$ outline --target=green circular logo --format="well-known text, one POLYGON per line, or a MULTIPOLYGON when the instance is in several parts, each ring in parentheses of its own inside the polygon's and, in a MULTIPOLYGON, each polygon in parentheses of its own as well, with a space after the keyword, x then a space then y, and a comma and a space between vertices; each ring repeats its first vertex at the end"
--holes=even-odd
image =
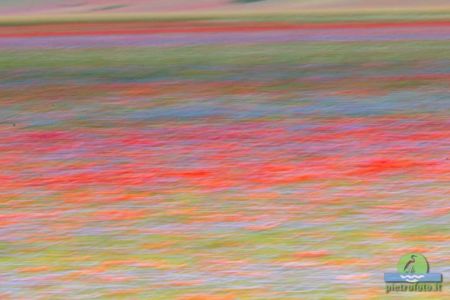
POLYGON ((412 253, 404 255, 400 258, 400 259, 397 266, 397 271, 400 273, 408 273, 413 274, 415 273, 420 274, 424 274, 429 272, 429 265, 427 259, 422 254, 416 253, 412 253))

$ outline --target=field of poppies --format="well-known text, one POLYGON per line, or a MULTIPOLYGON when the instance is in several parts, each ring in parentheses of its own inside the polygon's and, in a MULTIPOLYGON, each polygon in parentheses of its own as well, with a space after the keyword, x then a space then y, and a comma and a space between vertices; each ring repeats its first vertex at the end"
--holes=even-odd
MULTIPOLYGON (((399 256, 413 251, 425 254, 433 272, 450 273, 450 163, 450 18, 439 16, 427 18, 338 17, 238 18, 72 22, 2 23, 0 27, 0 299, 170 299, 183 300, 394 299, 385 293, 383 273, 395 271, 399 256)), ((450 299, 450 286, 444 282, 443 292, 426 293, 426 299, 450 299)), ((398 293, 395 299, 419 299, 424 294, 398 293)))

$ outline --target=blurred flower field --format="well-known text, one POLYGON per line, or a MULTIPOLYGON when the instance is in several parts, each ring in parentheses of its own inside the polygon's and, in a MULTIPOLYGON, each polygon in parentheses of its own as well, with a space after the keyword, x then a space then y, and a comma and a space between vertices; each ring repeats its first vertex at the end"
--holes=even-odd
MULTIPOLYGON (((174 299, 178 300, 317 299, 393 299, 385 291, 382 273, 395 270, 398 258, 408 252, 421 252, 428 258, 432 271, 449 275, 450 206, 449 202, 450 98, 450 18, 382 20, 365 19, 351 20, 321 19, 304 21, 300 18, 268 19, 240 17, 236 19, 152 20, 20 24, 6 23, 0 26, 0 299, 174 299)), ((394 299, 448 299, 450 286, 445 281, 442 293, 397 293, 394 299)))

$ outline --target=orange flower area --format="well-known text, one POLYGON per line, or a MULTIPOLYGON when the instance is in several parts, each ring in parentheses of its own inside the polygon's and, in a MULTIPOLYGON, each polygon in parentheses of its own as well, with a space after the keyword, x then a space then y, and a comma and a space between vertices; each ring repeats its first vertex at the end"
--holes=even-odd
POLYGON ((222 213, 210 213, 207 215, 197 216, 192 222, 196 223, 199 222, 203 223, 203 222, 207 223, 211 222, 215 223, 216 222, 244 222, 255 221, 259 219, 261 217, 257 216, 245 215, 240 214, 222 213))
POLYGON ((175 243, 176 242, 168 241, 164 241, 166 242, 150 243, 146 243, 141 246, 143 247, 141 248, 154 250, 159 249, 163 249, 172 247, 175 243))
POLYGON ((100 274, 96 279, 100 281, 107 282, 112 282, 110 283, 119 282, 129 282, 134 281, 139 278, 135 277, 137 276, 120 276, 112 275, 100 274))
POLYGON ((259 225, 255 225, 244 227, 248 230, 253 231, 260 231, 269 230, 277 227, 283 224, 283 222, 267 222, 267 223, 259 225))
POLYGON ((168 284, 166 285, 180 287, 195 286, 200 285, 205 281, 201 280, 191 280, 189 281, 174 281, 168 282, 168 284))
POLYGON ((378 266, 380 263, 379 261, 375 261, 371 259, 351 258, 334 258, 332 259, 330 258, 323 262, 322 267, 325 269, 342 269, 352 267, 362 268, 374 267, 378 266))
POLYGON ((27 273, 34 273, 47 272, 52 270, 53 269, 49 266, 37 266, 35 267, 26 267, 20 268, 17 270, 18 272, 27 273))
POLYGON ((294 257, 297 259, 302 259, 317 258, 326 257, 330 255, 330 252, 326 250, 319 250, 315 251, 312 251, 298 252, 294 254, 294 257))
POLYGON ((144 268, 165 269, 169 267, 165 262, 151 261, 126 260, 112 260, 110 261, 106 261, 99 264, 95 266, 81 269, 70 274, 70 277, 76 278, 83 275, 99 275, 112 269, 117 268, 130 268, 128 267, 144 268))
POLYGON ((407 248, 398 248, 393 250, 393 252, 399 254, 397 255, 401 255, 407 253, 432 253, 438 250, 438 248, 436 247, 411 247, 407 248))
MULTIPOLYGON (((413 21, 336 23, 333 18, 313 16, 310 24, 293 17, 278 21, 244 22, 244 16, 232 20, 225 16, 217 23, 201 17, 202 21, 115 22, 72 22, 0 26, 0 50, 8 59, 0 59, 3 74, 0 92, 0 206, 0 248, 4 257, 0 262, 0 299, 46 298, 165 299, 184 300, 387 299, 382 273, 394 271, 400 257, 408 253, 424 253, 433 271, 439 272, 448 260, 449 228, 445 226, 450 207, 445 201, 449 176, 448 149, 449 130, 445 96, 449 92, 450 72, 444 63, 449 57, 450 20, 437 22, 413 21)), ((426 294, 427 298, 450 299, 446 286, 441 294, 426 294)), ((199 1, 172 0, 197 8, 199 1)), ((266 6, 265 1, 233 6, 266 6)), ((231 4, 234 0, 202 0, 231 4)), ((398 296, 417 297, 409 292, 398 296)))
POLYGON ((370 300, 381 299, 382 295, 385 293, 383 289, 380 289, 379 287, 376 287, 372 288, 366 288, 354 289, 354 288, 348 291, 348 293, 349 297, 346 299, 359 299, 370 300))
POLYGON ((401 159, 393 160, 395 159, 376 159, 366 163, 360 165, 358 170, 351 173, 353 175, 366 175, 382 173, 383 172, 400 171, 404 172, 405 170, 409 170, 416 167, 422 167, 428 165, 423 162, 401 159))
POLYGON ((111 297, 127 297, 132 296, 143 292, 146 290, 139 288, 135 288, 131 289, 124 289, 111 292, 108 295, 111 297))
MULTIPOLYGON (((107 83, 92 85, 86 85, 84 91, 79 91, 76 86, 68 84, 63 86, 46 86, 45 90, 41 87, 27 87, 25 90, 19 91, 14 90, 14 96, 16 100, 27 100, 30 95, 39 95, 44 94, 49 98, 59 97, 62 93, 72 95, 67 97, 74 97, 79 98, 81 93, 90 95, 91 97, 106 94, 114 94, 122 96, 120 100, 113 100, 117 103, 122 102, 126 103, 128 97, 155 97, 165 95, 171 95, 176 96, 180 94, 192 96, 206 96, 210 97, 227 95, 242 96, 251 95, 263 90, 266 95, 272 94, 279 97, 281 93, 290 93, 279 89, 270 90, 275 87, 296 82, 291 80, 282 80, 268 84, 263 82, 253 81, 244 81, 230 83, 221 81, 197 82, 179 80, 176 84, 169 81, 162 81, 154 83, 107 83)), ((385 94, 389 92, 387 85, 393 81, 403 82, 410 80, 426 80, 435 82, 436 84, 447 83, 449 79, 448 74, 440 77, 420 78, 416 76, 397 78, 386 77, 376 78, 371 81, 358 82, 359 78, 352 78, 351 83, 348 80, 336 79, 326 83, 306 78, 302 79, 301 83, 310 85, 311 89, 322 90, 330 95, 347 96, 367 96, 385 94), (342 86, 342 90, 334 91, 336 85, 342 86), (354 87, 355 82, 361 85, 365 85, 358 88, 354 87)), ((424 139, 428 140, 448 137, 447 133, 434 132, 436 133, 419 133, 406 136, 402 138, 411 140, 424 139)), ((0 94, 7 98, 11 93, 11 89, 5 88, 0 94)), ((149 103, 148 106, 151 107, 157 105, 149 103)), ((171 101, 180 101, 175 98, 171 101)))
POLYGON ((351 281, 353 280, 357 281, 365 279, 369 277, 371 275, 366 273, 362 273, 360 274, 356 274, 342 275, 335 277, 338 279, 343 280, 347 280, 351 281))
POLYGON ((324 29, 346 29, 389 28, 430 27, 445 26, 450 23, 447 21, 428 21, 402 22, 351 22, 329 23, 309 23, 269 22, 254 22, 250 21, 232 22, 217 22, 211 21, 207 22, 183 21, 174 21, 166 22, 162 21, 149 23, 144 21, 112 22, 90 22, 54 24, 41 24, 14 26, 9 26, 2 30, 0 37, 34 37, 57 36, 75 36, 79 35, 98 36, 124 34, 159 34, 182 33, 196 33, 242 32, 259 32, 263 31, 303 29, 303 30, 324 29))
POLYGON ((450 235, 443 234, 441 235, 431 234, 433 235, 427 235, 415 236, 405 237, 405 240, 415 241, 430 242, 446 242, 450 241, 450 235))
POLYGON ((384 239, 397 240, 395 241, 401 240, 403 236, 402 235, 398 233, 388 232, 370 232, 366 233, 367 238, 370 239, 374 238, 375 239, 384 239))
POLYGON ((450 205, 449 207, 445 207, 432 210, 428 215, 436 217, 443 216, 450 214, 450 205))
POLYGON ((7 300, 13 299, 11 296, 6 293, 0 293, 0 299, 7 300))
POLYGON ((94 219, 101 221, 112 221, 129 220, 133 220, 143 218, 145 218, 147 215, 145 211, 127 210, 110 210, 106 211, 102 211, 94 213, 93 214, 94 219))
POLYGON ((18 223, 16 222, 11 221, 7 220, 0 220, 0 228, 6 226, 7 226, 11 224, 18 223))
POLYGON ((205 294, 195 294, 191 295, 187 295, 176 298, 179 300, 232 300, 237 299, 235 295, 230 294, 226 295, 225 295, 205 294))

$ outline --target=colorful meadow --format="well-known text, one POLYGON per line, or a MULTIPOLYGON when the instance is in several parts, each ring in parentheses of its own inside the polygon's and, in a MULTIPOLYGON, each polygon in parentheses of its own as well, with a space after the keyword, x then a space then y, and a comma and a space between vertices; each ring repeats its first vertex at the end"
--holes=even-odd
MULTIPOLYGON (((44 23, 29 24, 3 23, 0 30, 0 299, 173 299, 177 300, 318 299, 393 299, 385 293, 383 273, 395 270, 400 255, 418 251, 428 258, 432 271, 449 275, 450 243, 449 165, 450 135, 450 19, 439 16, 430 20, 416 19, 385 20, 381 17, 355 20, 292 18, 288 20, 254 18, 191 20, 44 23)), ((450 287, 446 282, 442 293, 427 293, 427 299, 449 299, 450 287)), ((396 299, 419 299, 424 294, 396 293, 396 299)))

